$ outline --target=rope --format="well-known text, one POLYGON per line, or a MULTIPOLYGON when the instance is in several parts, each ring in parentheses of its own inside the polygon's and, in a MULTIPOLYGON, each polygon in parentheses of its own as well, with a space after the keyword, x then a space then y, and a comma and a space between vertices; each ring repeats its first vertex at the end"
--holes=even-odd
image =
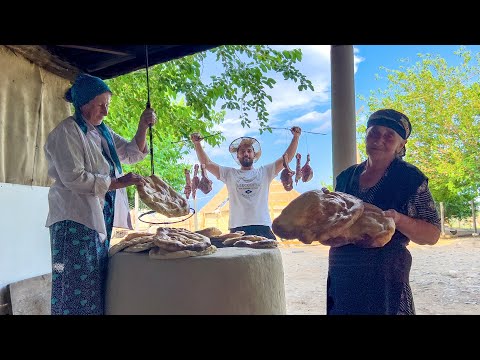
MULTIPOLYGON (((146 70, 147 90, 147 101, 146 108, 148 109, 151 107, 150 102, 149 78, 148 73, 148 66, 149 68, 148 61, 148 45, 145 45, 146 66, 146 70)), ((151 169, 152 176, 153 175, 154 175, 153 144, 152 126, 150 123, 149 128, 150 151, 151 169)))

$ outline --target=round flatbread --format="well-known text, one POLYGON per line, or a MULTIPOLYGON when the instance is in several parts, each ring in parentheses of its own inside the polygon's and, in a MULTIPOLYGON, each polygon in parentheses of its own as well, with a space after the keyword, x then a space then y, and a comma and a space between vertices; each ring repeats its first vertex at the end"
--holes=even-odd
POLYGON ((157 229, 156 235, 154 239, 155 245, 167 251, 191 250, 196 251, 204 250, 211 245, 210 239, 202 234, 196 233, 183 228, 175 228, 163 227, 157 229))
POLYGON ((281 213, 272 223, 272 229, 275 234, 284 239, 297 239, 304 243, 309 244, 315 241, 322 242, 326 240, 339 235, 344 230, 351 226, 362 215, 364 208, 363 201, 349 194, 341 192, 324 192, 320 190, 312 190, 304 193, 299 196, 292 201, 283 209, 281 213))
POLYGON ((211 227, 196 231, 195 232, 197 233, 206 236, 210 238, 221 235, 222 233, 223 232, 219 229, 215 227, 211 227))
POLYGON ((143 233, 130 233, 123 239, 118 243, 110 247, 109 252, 110 257, 116 253, 128 247, 133 246, 144 243, 153 242, 155 234, 143 233))
POLYGON ((128 252, 140 252, 148 250, 156 246, 154 242, 153 241, 149 241, 151 242, 142 243, 130 246, 123 249, 123 251, 128 252))
POLYGON ((140 198, 148 207, 157 212, 168 217, 176 217, 188 215, 190 210, 187 200, 159 177, 155 175, 143 177, 146 181, 146 185, 137 185, 137 190, 140 198))
POLYGON ((239 237, 230 238, 223 241, 223 244, 228 246, 233 245, 238 241, 245 241, 256 242, 264 240, 268 240, 268 238, 262 236, 254 235, 243 235, 239 237))
POLYGON ((234 243, 235 248, 236 247, 248 247, 258 249, 275 248, 278 246, 278 242, 275 240, 266 238, 263 240, 254 241, 248 240, 239 240, 234 243))
POLYGON ((385 217, 382 210, 375 205, 364 202, 364 210, 360 218, 351 226, 335 237, 322 241, 322 244, 337 247, 349 244, 354 244, 361 247, 371 248, 382 247, 390 241, 396 229, 395 223, 393 219, 389 217, 385 217))

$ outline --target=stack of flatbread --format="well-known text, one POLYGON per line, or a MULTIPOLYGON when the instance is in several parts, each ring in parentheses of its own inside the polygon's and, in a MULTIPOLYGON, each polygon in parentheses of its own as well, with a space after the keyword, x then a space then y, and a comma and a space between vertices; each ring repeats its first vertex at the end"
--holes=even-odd
POLYGON ((262 236, 252 235, 245 235, 245 231, 235 231, 237 232, 222 234, 211 238, 212 241, 221 241, 223 245, 229 247, 233 246, 238 247, 248 247, 258 249, 274 248, 278 246, 277 241, 262 236))
POLYGON ((238 231, 231 233, 227 233, 223 234, 221 230, 215 227, 208 228, 196 231, 196 233, 199 233, 209 237, 211 242, 218 245, 221 244, 221 247, 230 247, 234 246, 238 247, 263 248, 261 249, 270 248, 274 248, 278 246, 277 241, 260 236, 254 235, 245 235, 245 231, 238 231))
POLYGON ((392 218, 385 217, 381 209, 354 196, 341 192, 331 192, 326 189, 305 192, 291 202, 272 223, 272 229, 275 234, 285 239, 297 239, 307 244, 317 241, 324 245, 335 247, 351 244, 369 248, 382 247, 390 241, 395 231, 395 224, 392 218))
POLYGON ((109 257, 120 251, 133 252, 149 251, 149 257, 155 259, 174 259, 197 256, 212 254, 217 250, 215 246, 211 244, 210 239, 203 235, 181 228, 165 228, 159 227, 154 234, 143 232, 131 232, 123 239, 109 249, 109 257))

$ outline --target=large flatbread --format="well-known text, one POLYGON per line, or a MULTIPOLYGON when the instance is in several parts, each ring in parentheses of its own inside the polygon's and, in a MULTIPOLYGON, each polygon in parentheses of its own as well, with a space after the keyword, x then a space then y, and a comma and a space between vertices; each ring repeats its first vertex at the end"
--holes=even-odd
POLYGON ((164 260, 173 259, 185 258, 190 257, 207 255, 215 253, 217 249, 214 245, 210 245, 210 246, 203 250, 199 251, 186 250, 174 251, 167 251, 163 249, 157 247, 150 249, 149 253, 149 257, 153 259, 160 259, 164 260))
POLYGON ((258 249, 275 248, 278 246, 278 242, 275 240, 266 238, 263 240, 254 241, 250 240, 239 240, 234 243, 235 248, 236 247, 248 247, 258 249))
POLYGON ((123 251, 128 252, 142 252, 150 249, 156 246, 154 242, 155 241, 148 241, 150 242, 141 243, 134 245, 129 246, 123 249, 123 251))
POLYGON ((204 250, 212 245, 208 237, 198 233, 192 232, 183 228, 178 228, 162 227, 157 229, 156 235, 154 239, 155 245, 164 250, 169 251, 191 250, 196 251, 204 250))
POLYGON ((223 244, 227 246, 233 245, 238 241, 243 241, 256 242, 264 240, 270 240, 267 238, 262 236, 254 235, 241 235, 243 236, 233 237, 229 238, 223 241, 223 244))
POLYGON ((212 237, 211 238, 212 241, 219 241, 223 242, 229 239, 237 238, 242 236, 246 233, 243 231, 236 231, 232 233, 227 233, 212 237))
POLYGON ((134 232, 129 234, 123 239, 118 243, 110 247, 109 252, 110 257, 116 253, 128 247, 145 243, 152 242, 155 235, 143 232, 134 232))
POLYGON ((221 235, 222 233, 223 232, 219 229, 215 227, 210 227, 196 231, 195 232, 202 235, 206 236, 210 238, 221 235))
POLYGON ((349 244, 354 244, 358 246, 369 248, 382 247, 390 241, 395 231, 396 226, 394 220, 389 217, 385 217, 382 210, 375 205, 364 202, 364 211, 359 219, 350 227, 342 231, 342 233, 335 237, 322 241, 323 245, 328 245, 333 247, 337 247, 349 244))
POLYGON ((281 213, 272 223, 272 229, 275 234, 284 239, 297 239, 306 244, 310 244, 314 241, 322 242, 328 239, 339 236, 343 231, 353 225, 362 214, 364 210, 363 201, 351 195, 341 192, 326 192, 319 190, 312 190, 304 193, 299 196, 292 201, 283 209, 281 213))
POLYGON ((137 190, 140 198, 148 207, 157 212, 168 217, 177 217, 189 214, 189 206, 187 200, 183 197, 159 177, 154 175, 144 177, 146 181, 146 185, 137 185, 137 190))

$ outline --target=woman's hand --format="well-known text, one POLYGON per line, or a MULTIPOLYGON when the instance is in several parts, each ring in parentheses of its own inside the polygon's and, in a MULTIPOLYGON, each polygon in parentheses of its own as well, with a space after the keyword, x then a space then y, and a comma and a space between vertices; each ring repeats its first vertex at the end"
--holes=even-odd
POLYGON ((140 118, 138 128, 142 130, 146 130, 151 124, 152 126, 156 123, 157 119, 154 109, 150 108, 146 108, 143 112, 140 118))
POLYGON ((111 183, 109 190, 119 189, 122 188, 133 185, 137 185, 141 186, 146 185, 146 181, 143 176, 140 175, 135 173, 130 172, 125 175, 115 179, 116 180, 111 183))
POLYGON ((412 241, 420 245, 434 245, 438 240, 440 236, 440 229, 424 220, 412 218, 406 215, 400 213, 393 209, 389 209, 383 212, 384 215, 393 219, 396 225, 396 229, 405 235, 412 241))
POLYGON ((134 138, 140 151, 146 151, 146 137, 147 131, 150 125, 154 125, 157 119, 154 110, 151 108, 146 108, 143 112, 140 118, 137 131, 134 138))
POLYGON ((394 221, 396 225, 400 220, 400 215, 397 211, 393 209, 390 209, 383 212, 384 216, 389 217, 391 217, 394 221))

